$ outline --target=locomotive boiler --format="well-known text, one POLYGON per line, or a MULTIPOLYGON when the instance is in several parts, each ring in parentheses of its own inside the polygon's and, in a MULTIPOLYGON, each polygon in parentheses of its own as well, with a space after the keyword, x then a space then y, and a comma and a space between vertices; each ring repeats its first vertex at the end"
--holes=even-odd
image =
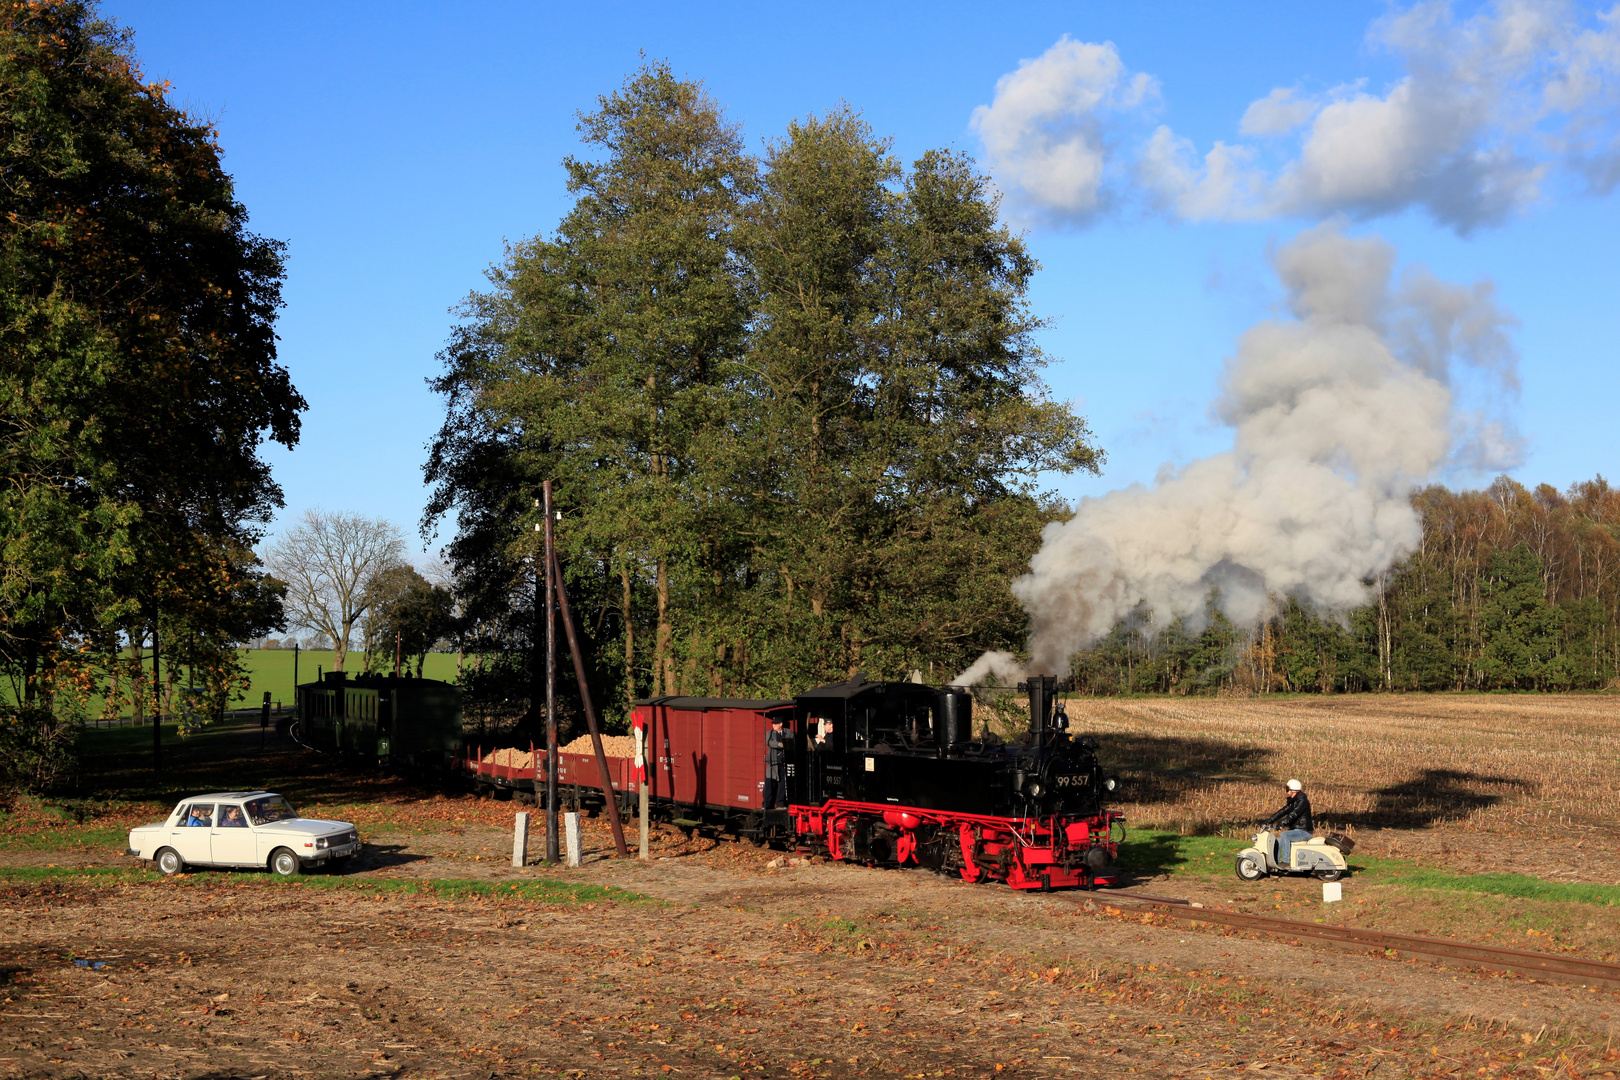
POLYGON ((886 866, 919 866, 960 875, 966 881, 1000 881, 1020 890, 1116 883, 1117 825, 1124 817, 1106 806, 1117 782, 1104 774, 1094 738, 1071 735, 1053 676, 1035 676, 1018 687, 1030 696, 1030 728, 1020 739, 1006 740, 973 729, 973 696, 967 689, 900 682, 867 682, 859 676, 776 702, 664 697, 636 702, 631 721, 645 753, 634 781, 647 780, 656 816, 686 828, 709 828, 805 847, 836 860, 886 866), (781 766, 789 805, 785 810, 763 806, 766 722, 779 717, 790 734, 781 766))

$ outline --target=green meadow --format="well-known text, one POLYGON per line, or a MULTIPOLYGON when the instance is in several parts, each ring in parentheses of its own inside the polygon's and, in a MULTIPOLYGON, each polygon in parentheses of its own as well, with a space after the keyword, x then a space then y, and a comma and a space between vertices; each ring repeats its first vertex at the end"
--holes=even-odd
MULTIPOLYGON (((271 693, 273 702, 280 701, 290 708, 292 704, 294 681, 294 650, 242 650, 242 655, 252 679, 251 689, 233 698, 230 707, 249 707, 260 704, 265 690, 271 693)), ((333 652, 326 650, 298 650, 297 655, 297 682, 304 683, 315 681, 319 674, 333 670, 333 652)), ((456 653, 429 653, 426 658, 422 674, 427 678, 455 682, 458 674, 456 653)), ((345 669, 353 675, 362 669, 362 657, 355 651, 345 657, 345 669)), ((383 670, 392 671, 391 660, 383 670)), ((410 668, 411 674, 415 673, 414 663, 410 668)))
MULTIPOLYGON (((247 708, 260 704, 266 691, 270 692, 272 702, 291 708, 295 681, 295 655, 297 683, 314 682, 321 673, 333 670, 333 652, 329 650, 270 650, 242 649, 240 653, 252 681, 249 688, 235 695, 228 704, 229 708, 247 708)), ((423 677, 455 682, 458 674, 458 661, 455 653, 429 653, 425 659, 423 677)), ((363 656, 352 650, 345 658, 345 668, 352 674, 363 670, 363 656)), ((104 699, 97 695, 88 703, 87 714, 94 719, 102 716, 104 699)), ((0 701, 10 700, 12 687, 0 681, 0 701)), ((177 673, 179 686, 189 685, 188 675, 182 666, 177 673)), ((162 673, 167 679, 171 667, 160 658, 162 673)), ((130 717, 130 710, 126 705, 121 716, 130 717)), ((475 663, 473 657, 467 657, 466 664, 475 663)), ((150 672, 150 659, 146 660, 146 670, 150 672)), ((391 670, 391 660, 385 670, 391 670)))

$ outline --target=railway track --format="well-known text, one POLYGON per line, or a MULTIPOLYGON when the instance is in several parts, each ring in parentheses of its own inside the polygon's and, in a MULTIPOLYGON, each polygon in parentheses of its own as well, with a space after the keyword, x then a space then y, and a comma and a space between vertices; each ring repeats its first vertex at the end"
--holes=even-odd
POLYGON ((1620 964, 1516 949, 1262 916, 1196 905, 1184 899, 1120 892, 1116 893, 1070 895, 1069 901, 1134 906, 1190 923, 1231 927, 1291 940, 1395 960, 1411 959, 1475 970, 1513 973, 1536 979, 1620 991, 1620 964))

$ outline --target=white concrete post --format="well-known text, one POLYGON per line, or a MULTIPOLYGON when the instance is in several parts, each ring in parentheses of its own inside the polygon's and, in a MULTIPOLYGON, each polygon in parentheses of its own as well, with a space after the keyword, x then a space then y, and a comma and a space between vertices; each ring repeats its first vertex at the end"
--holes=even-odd
POLYGON ((1324 903, 1338 902, 1342 900, 1342 883, 1335 881, 1333 882, 1324 882, 1322 885, 1324 903))
POLYGON ((512 864, 513 868, 524 868, 527 863, 527 853, 529 830, 529 814, 525 812, 517 812, 515 816, 512 864))
POLYGON ((581 840, 579 816, 578 812, 566 812, 564 816, 564 824, 567 866, 572 867, 581 867, 581 840))

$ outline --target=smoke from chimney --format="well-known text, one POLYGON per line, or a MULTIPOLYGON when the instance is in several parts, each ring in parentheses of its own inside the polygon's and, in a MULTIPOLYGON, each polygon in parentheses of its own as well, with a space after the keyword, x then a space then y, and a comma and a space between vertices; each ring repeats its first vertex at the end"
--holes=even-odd
MULTIPOLYGON (((1457 409, 1453 379, 1467 368, 1473 385, 1516 391, 1516 357, 1504 331, 1513 321, 1496 307, 1489 283, 1465 287, 1444 283, 1418 267, 1394 278, 1395 249, 1378 238, 1347 238, 1335 224, 1303 232, 1271 256, 1292 318, 1265 320, 1246 331, 1228 363, 1214 413, 1233 430, 1233 448, 1161 476, 1151 488, 1137 485, 1083 502, 1072 519, 1045 527, 1042 546, 1013 588, 1031 617, 1030 671, 1063 673, 1070 657, 1131 615, 1146 614, 1154 630, 1180 617, 1199 628, 1212 588, 1224 613, 1239 625, 1253 625, 1272 610, 1273 598, 1291 594, 1325 609, 1344 611, 1369 600, 1364 581, 1386 569, 1421 540, 1421 524, 1409 501, 1413 488, 1448 468, 1501 469, 1517 464, 1521 443, 1508 425, 1457 409)), ((1011 655, 991 652, 954 680, 967 686, 992 673, 1010 682, 1019 669, 1011 655)))

